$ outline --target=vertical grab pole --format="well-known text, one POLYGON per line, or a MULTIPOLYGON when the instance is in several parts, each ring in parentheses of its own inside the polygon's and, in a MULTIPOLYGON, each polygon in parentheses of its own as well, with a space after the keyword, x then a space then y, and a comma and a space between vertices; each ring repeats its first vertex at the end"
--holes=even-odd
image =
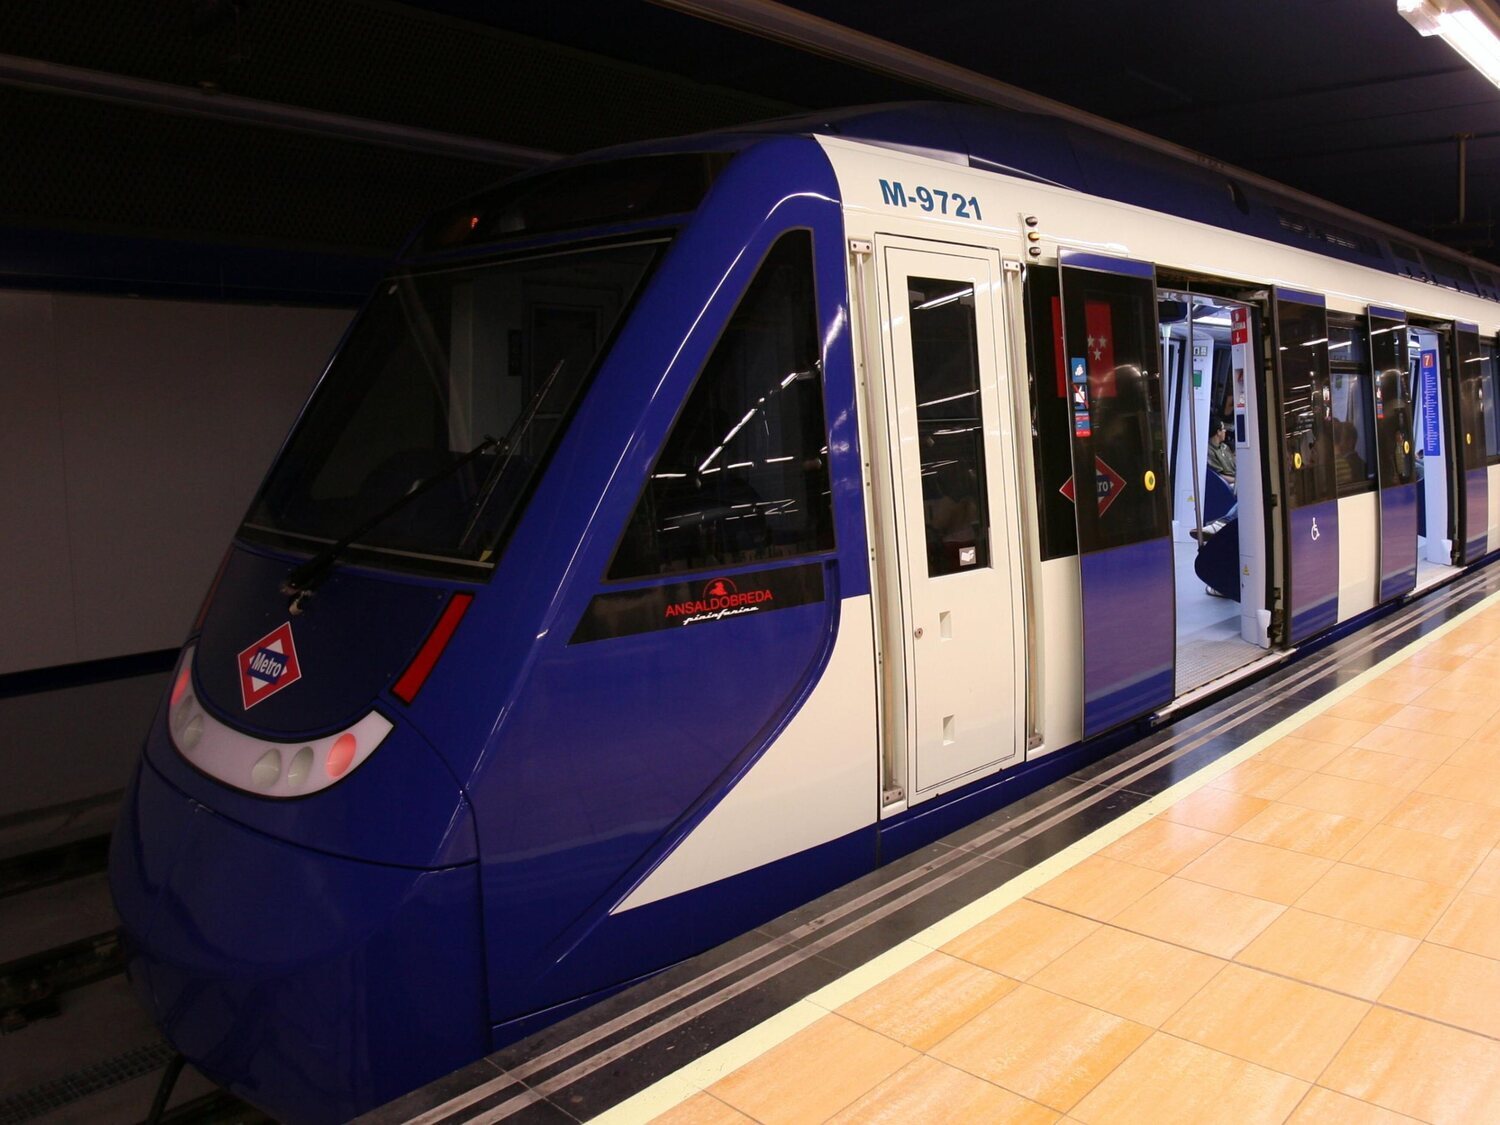
MULTIPOLYGON (((1203 500, 1197 451, 1198 434, 1196 425, 1197 403, 1197 389, 1192 378, 1196 358, 1194 350, 1195 321, 1193 295, 1190 288, 1187 294, 1188 304, 1188 329, 1185 361, 1189 377, 1187 381, 1190 409, 1188 414, 1190 433, 1190 459, 1193 481, 1195 518, 1198 534, 1198 550, 1203 548, 1203 500)), ((1212 371, 1209 375, 1210 390, 1212 394, 1212 371)), ((1210 416, 1209 425, 1213 426, 1213 420, 1210 416)))

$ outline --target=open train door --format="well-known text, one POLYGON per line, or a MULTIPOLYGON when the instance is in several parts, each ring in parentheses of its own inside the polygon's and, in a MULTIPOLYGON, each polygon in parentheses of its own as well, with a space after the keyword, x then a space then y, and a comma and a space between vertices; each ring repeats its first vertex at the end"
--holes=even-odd
POLYGON ((1083 734, 1090 737, 1171 702, 1175 691, 1175 590, 1170 521, 1170 491, 1166 469, 1162 387, 1154 268, 1153 264, 1086 253, 1064 252, 1060 260, 1064 331, 1072 408, 1072 459, 1082 601, 1083 679, 1083 734))
POLYGON ((1454 341, 1456 392, 1452 397, 1457 407, 1453 414, 1454 465, 1462 492, 1454 504, 1458 522, 1455 537, 1455 565, 1467 565, 1476 562, 1488 552, 1488 478, 1482 361, 1477 324, 1455 321, 1454 341))
POLYGON ((1405 595, 1415 587, 1417 574, 1418 514, 1418 486, 1416 482, 1413 413, 1413 387, 1409 376, 1406 314, 1402 311, 1371 306, 1367 311, 1371 361, 1374 374, 1375 443, 1379 497, 1380 545, 1380 576, 1378 601, 1383 602, 1405 595))
POLYGON ((1324 297, 1279 287, 1272 293, 1276 371, 1279 384, 1282 487, 1286 552, 1284 579, 1284 639, 1295 643, 1337 623, 1340 581, 1337 481, 1331 407, 1332 398, 1328 354, 1328 325, 1324 297))

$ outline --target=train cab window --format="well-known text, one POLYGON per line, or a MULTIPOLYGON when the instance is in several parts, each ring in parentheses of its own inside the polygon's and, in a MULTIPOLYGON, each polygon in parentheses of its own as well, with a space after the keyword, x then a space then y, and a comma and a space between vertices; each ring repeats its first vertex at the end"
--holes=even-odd
POLYGON ((1338 495, 1331 409, 1332 398, 1328 370, 1328 327, 1324 308, 1286 300, 1277 300, 1277 346, 1282 380, 1284 449, 1290 506, 1295 508, 1330 500, 1338 495))
POLYGON ((1071 429, 1071 403, 1063 354, 1061 297, 1057 267, 1031 265, 1026 268, 1024 288, 1027 356, 1032 398, 1032 434, 1040 513, 1040 551, 1042 560, 1077 554, 1077 531, 1073 506, 1063 489, 1072 478, 1071 429))
POLYGON ((634 242, 537 251, 456 266, 401 268, 388 277, 355 323, 262 488, 241 530, 252 539, 297 547, 323 546, 359 532, 352 549, 410 570, 492 570, 499 545, 520 516, 534 483, 539 480, 611 339, 667 243, 655 237, 634 242))
POLYGON ((1364 320, 1349 314, 1330 312, 1328 316, 1328 341, 1330 402, 1329 406, 1335 480, 1338 496, 1353 495, 1374 489, 1377 464, 1374 439, 1373 383, 1368 335, 1364 320))
POLYGON ((784 234, 767 256, 699 376, 653 468, 610 567, 608 578, 618 580, 729 566, 831 550, 834 545, 827 438, 814 295, 811 235, 804 230, 784 234))
POLYGON ((966 282, 915 277, 908 279, 908 311, 910 319, 928 574, 932 578, 989 564, 989 527, 978 352, 973 286, 966 282))

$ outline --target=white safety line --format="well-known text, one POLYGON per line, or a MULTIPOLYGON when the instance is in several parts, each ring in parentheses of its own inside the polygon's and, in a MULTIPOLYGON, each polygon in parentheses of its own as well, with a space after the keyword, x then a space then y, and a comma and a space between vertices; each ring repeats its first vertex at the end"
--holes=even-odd
POLYGON ((599 1125, 638 1125, 670 1110, 781 1043, 825 1015, 876 986, 1104 848, 1230 770, 1476 616, 1500 598, 1492 594, 1309 705, 1206 765, 1176 784, 906 940, 592 1119, 599 1125))

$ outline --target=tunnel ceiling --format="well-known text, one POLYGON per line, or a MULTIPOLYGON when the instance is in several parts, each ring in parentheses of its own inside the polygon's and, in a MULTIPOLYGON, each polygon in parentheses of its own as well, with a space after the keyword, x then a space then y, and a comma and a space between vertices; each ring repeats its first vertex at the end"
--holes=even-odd
MULTIPOLYGON (((0 53, 130 77, 558 152, 723 126, 803 109, 932 96, 931 92, 634 0, 578 0, 565 4, 449 0, 144 0, 122 5, 83 0, 11 0, 0 7, 0 53)), ((1492 225, 1500 206, 1500 93, 1440 41, 1422 39, 1396 14, 1394 0, 1258 0, 1253 4, 1075 0, 1023 5, 951 0, 905 5, 803 0, 794 7, 1211 154, 1376 217, 1498 260, 1492 225), (1468 133, 1468 219, 1457 227, 1456 133, 1468 133)), ((388 253, 422 212, 510 171, 493 161, 425 154, 249 124, 234 124, 40 90, 0 87, 0 121, 13 174, 0 178, 0 224, 388 253)))

